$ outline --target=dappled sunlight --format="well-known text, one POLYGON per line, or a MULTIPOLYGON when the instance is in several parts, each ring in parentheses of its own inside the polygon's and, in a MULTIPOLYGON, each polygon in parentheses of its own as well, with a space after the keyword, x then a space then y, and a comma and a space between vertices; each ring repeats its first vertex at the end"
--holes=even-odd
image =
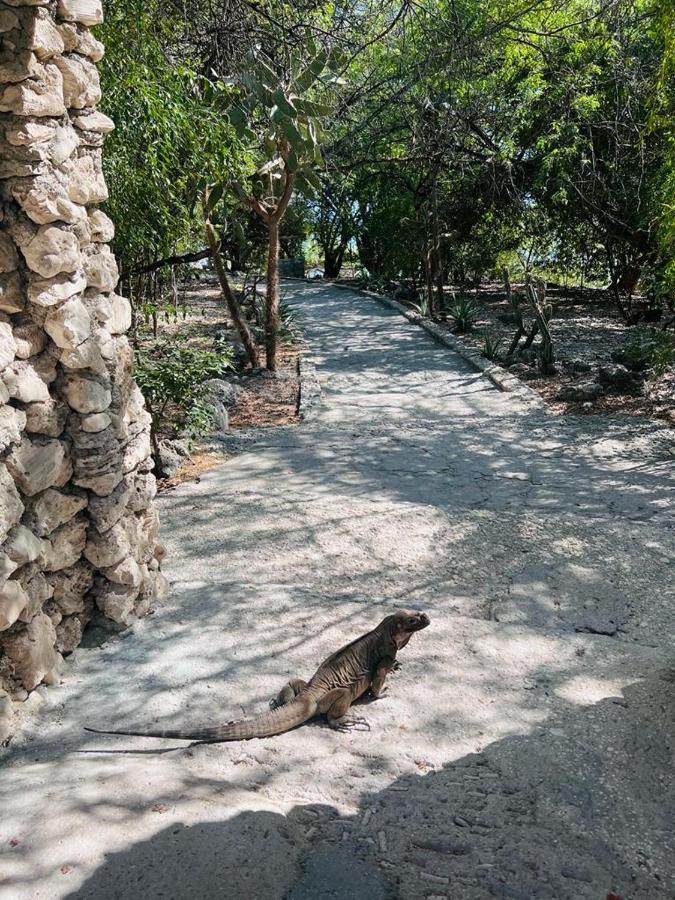
POLYGON ((492 389, 485 380, 387 309, 348 294, 295 287, 291 293, 308 311, 306 327, 326 382, 322 403, 301 427, 247 433, 234 456, 193 484, 183 484, 159 498, 170 596, 157 612, 99 647, 75 651, 62 684, 36 693, 36 720, 2 757, 0 843, 9 898, 152 896, 150 887, 180 896, 253 896, 250 877, 264 899, 293 900, 316 854, 324 852, 342 869, 341 847, 370 867, 373 889, 411 900, 430 894, 595 900, 616 885, 630 900, 655 900, 665 896, 655 876, 665 868, 662 774, 667 770, 669 709, 658 712, 663 735, 645 734, 642 710, 671 702, 661 638, 673 612, 662 585, 670 584, 672 510, 660 443, 644 444, 649 427, 612 425, 612 439, 654 457, 654 467, 635 468, 632 452, 611 453, 592 419, 560 421, 492 389), (400 652, 401 670, 390 677, 385 698, 356 706, 371 726, 368 732, 337 734, 319 720, 270 739, 190 748, 186 742, 88 734, 82 727, 198 727, 258 714, 291 676, 307 678, 332 651, 371 628, 394 607, 423 608, 432 622, 400 652), (613 822, 636 835, 628 847, 613 822), (648 866, 637 851, 649 849, 648 866))

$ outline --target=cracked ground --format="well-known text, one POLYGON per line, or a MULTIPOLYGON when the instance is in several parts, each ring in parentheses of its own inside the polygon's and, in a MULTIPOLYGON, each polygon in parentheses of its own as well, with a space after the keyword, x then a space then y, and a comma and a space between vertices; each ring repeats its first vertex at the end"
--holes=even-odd
POLYGON ((221 444, 231 455, 222 466, 164 495, 159 502, 171 595, 156 613, 102 647, 75 651, 60 686, 36 692, 26 729, 0 758, 0 898, 248 898, 252 900, 354 900, 499 897, 598 900, 613 890, 627 900, 665 900, 673 895, 673 718, 675 691, 673 660, 673 431, 643 419, 554 417, 539 404, 499 392, 454 354, 374 300, 327 286, 286 284, 286 297, 300 309, 323 394, 302 426, 228 433, 221 444), (186 749, 176 742, 85 734, 82 726, 204 725, 258 712, 289 676, 309 676, 321 660, 399 606, 422 608, 433 624, 410 641, 384 699, 360 707, 372 730, 344 735, 315 722, 277 738, 186 749))

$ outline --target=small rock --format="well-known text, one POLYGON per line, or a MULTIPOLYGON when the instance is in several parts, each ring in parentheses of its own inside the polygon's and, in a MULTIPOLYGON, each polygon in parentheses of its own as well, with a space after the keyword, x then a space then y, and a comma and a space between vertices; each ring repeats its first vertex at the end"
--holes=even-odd
POLYGON ((561 868, 561 875, 566 878, 592 884, 592 875, 585 869, 574 866, 566 865, 561 868))
POLYGON ((633 391, 638 390, 643 387, 644 380, 643 376, 639 373, 629 371, 625 366, 617 364, 602 366, 598 369, 598 381, 603 385, 608 388, 619 391, 633 391))
POLYGON ((612 636, 618 631, 618 625, 613 619, 605 618, 598 616, 588 616, 575 625, 575 631, 581 633, 587 633, 612 636))
POLYGON ((595 381, 588 381, 562 388, 557 395, 556 399, 563 401, 582 402, 592 401, 598 399, 604 392, 603 387, 595 381))

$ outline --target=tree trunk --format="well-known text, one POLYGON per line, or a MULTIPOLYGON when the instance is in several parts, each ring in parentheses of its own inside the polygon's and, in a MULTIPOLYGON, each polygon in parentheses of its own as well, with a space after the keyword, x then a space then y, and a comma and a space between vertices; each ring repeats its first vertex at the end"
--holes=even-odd
POLYGON ((213 261, 223 294, 225 298, 229 313, 237 329, 252 367, 257 368, 258 362, 256 348, 247 324, 242 315, 238 302, 231 289, 222 257, 220 253, 216 234, 211 222, 206 219, 205 230, 213 261))
POLYGON ((337 248, 331 247, 324 249, 324 275, 327 277, 337 278, 341 271, 344 254, 346 246, 341 244, 337 248))
POLYGON ((267 265, 267 282, 265 320, 266 365, 269 371, 276 371, 276 358, 278 327, 279 301, 279 220, 275 217, 270 217, 269 226, 269 239, 267 265))

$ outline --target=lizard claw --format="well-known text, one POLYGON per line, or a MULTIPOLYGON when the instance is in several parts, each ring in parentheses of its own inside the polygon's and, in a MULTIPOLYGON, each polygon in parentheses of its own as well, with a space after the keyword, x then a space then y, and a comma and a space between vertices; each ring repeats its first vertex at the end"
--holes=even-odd
POLYGON ((369 724, 366 719, 359 717, 344 716, 329 723, 331 728, 340 732, 345 733, 352 731, 370 731, 371 729, 369 724))
POLYGON ((272 711, 276 709, 281 705, 277 697, 274 697, 270 699, 269 703, 269 707, 272 711))
POLYGON ((390 670, 390 672, 395 672, 401 669, 402 668, 402 664, 398 660, 393 663, 393 664, 390 670))

